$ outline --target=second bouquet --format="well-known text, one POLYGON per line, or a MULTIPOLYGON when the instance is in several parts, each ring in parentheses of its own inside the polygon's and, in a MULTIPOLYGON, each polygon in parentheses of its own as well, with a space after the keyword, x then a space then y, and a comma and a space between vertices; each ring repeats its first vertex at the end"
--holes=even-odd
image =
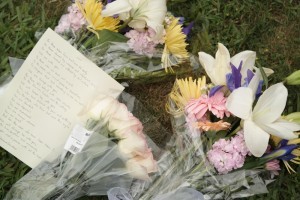
POLYGON ((43 162, 32 170, 15 184, 8 193, 5 199, 28 199, 32 200, 49 199, 75 199, 87 195, 105 195, 110 188, 116 187, 120 187, 129 189, 134 179, 149 180, 149 174, 157 171, 157 164, 153 157, 152 151, 147 144, 146 137, 143 132, 143 124, 129 112, 126 106, 113 98, 108 96, 99 96, 95 101, 88 106, 82 117, 82 121, 75 126, 65 146, 65 149, 59 157, 52 162, 43 162))

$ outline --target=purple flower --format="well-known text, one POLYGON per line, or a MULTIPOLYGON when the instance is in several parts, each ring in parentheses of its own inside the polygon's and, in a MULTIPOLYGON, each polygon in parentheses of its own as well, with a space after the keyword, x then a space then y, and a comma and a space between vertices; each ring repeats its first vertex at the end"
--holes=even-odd
POLYGON ((232 72, 233 73, 230 73, 226 74, 226 82, 227 86, 231 92, 235 89, 239 88, 240 86, 241 88, 241 83, 242 77, 241 70, 243 62, 241 61, 239 66, 237 69, 231 62, 230 64, 232 72))
POLYGON ((278 148, 267 154, 263 156, 263 158, 270 159, 279 159, 284 161, 288 161, 293 159, 297 157, 292 152, 300 146, 296 144, 288 144, 288 141, 283 139, 280 143, 278 148))
MULTIPOLYGON (((231 63, 230 64, 232 72, 233 73, 230 73, 226 74, 226 83, 228 88, 231 92, 236 89, 240 87, 249 87, 247 86, 251 83, 250 82, 254 76, 254 73, 250 70, 248 68, 247 73, 247 77, 244 78, 244 81, 242 85, 242 76, 241 71, 243 63, 243 61, 241 61, 239 66, 238 68, 236 67, 231 63)), ((256 97, 258 98, 261 94, 262 89, 263 81, 260 81, 257 88, 256 93, 256 97)))
POLYGON ((194 25, 194 22, 190 22, 192 23, 189 23, 189 25, 183 28, 182 31, 186 36, 188 36, 192 29, 194 25))

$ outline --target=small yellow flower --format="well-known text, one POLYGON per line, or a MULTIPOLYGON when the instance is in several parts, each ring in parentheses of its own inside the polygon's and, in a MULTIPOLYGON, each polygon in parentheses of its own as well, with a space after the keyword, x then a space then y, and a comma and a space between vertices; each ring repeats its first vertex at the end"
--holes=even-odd
POLYGON ((169 71, 173 72, 172 66, 178 65, 180 63, 184 60, 188 58, 188 53, 186 49, 187 43, 185 42, 186 38, 186 35, 182 32, 182 28, 180 24, 178 24, 178 19, 174 18, 172 22, 170 24, 166 29, 165 42, 165 44, 162 57, 162 64, 166 71, 171 70, 169 71))
POLYGON ((192 99, 196 99, 200 98, 201 95, 206 92, 206 78, 204 75, 201 80, 201 78, 194 80, 190 77, 185 79, 176 79, 174 86, 170 94, 169 95, 171 102, 167 103, 166 108, 169 113, 174 114, 179 114, 183 112, 185 107, 190 100, 192 99), (170 105, 174 103, 176 105, 170 105))
POLYGON ((119 22, 120 22, 118 18, 108 17, 103 17, 101 14, 103 8, 103 4, 100 1, 96 0, 86 0, 84 4, 83 4, 78 1, 76 1, 76 3, 78 7, 81 11, 88 23, 89 24, 87 28, 90 31, 94 33, 99 37, 97 31, 100 30, 106 29, 112 31, 117 32, 119 22))

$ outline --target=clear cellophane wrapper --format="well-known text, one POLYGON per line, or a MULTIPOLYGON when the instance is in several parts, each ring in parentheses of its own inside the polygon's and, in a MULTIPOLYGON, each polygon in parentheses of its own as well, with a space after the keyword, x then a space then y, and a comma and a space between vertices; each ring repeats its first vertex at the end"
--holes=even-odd
MULTIPOLYGON (((87 114, 83 114, 81 124, 85 123, 84 127, 93 133, 83 148, 81 152, 73 154, 65 150, 55 160, 50 162, 46 159, 28 173, 16 183, 12 187, 4 199, 9 200, 26 199, 35 200, 42 199, 46 200, 55 199, 76 199, 83 196, 100 196, 107 195, 107 191, 112 188, 122 188, 128 191, 132 186, 135 180, 126 169, 125 165, 126 159, 120 153, 114 137, 109 137, 109 131, 107 128, 107 122, 101 120, 97 121, 90 120, 87 114)), ((128 106, 128 110, 144 118, 140 120, 148 131, 154 131, 165 132, 164 128, 156 125, 156 130, 151 129, 151 124, 155 122, 155 117, 146 114, 146 109, 132 96, 124 92, 119 98, 120 101, 128 106)), ((156 146, 150 138, 146 137, 147 142, 152 151, 154 158, 158 158, 162 155, 162 150, 156 146)), ((148 181, 139 181, 143 183, 148 181)))
MULTIPOLYGON (((235 170, 224 175, 220 175, 209 162, 205 154, 209 150, 207 138, 200 134, 198 129, 192 129, 187 124, 184 113, 171 113, 171 119, 174 135, 168 143, 163 154, 158 162, 159 168, 159 172, 152 176, 152 182, 142 184, 134 182, 129 191, 119 190, 111 191, 119 195, 113 194, 116 196, 125 194, 126 199, 137 199, 141 200, 152 199, 159 200, 176 199, 186 199, 190 200, 199 199, 233 199, 247 197, 268 192, 267 185, 274 181, 268 171, 264 170, 235 170)), ((116 200, 115 197, 110 199, 116 200)))

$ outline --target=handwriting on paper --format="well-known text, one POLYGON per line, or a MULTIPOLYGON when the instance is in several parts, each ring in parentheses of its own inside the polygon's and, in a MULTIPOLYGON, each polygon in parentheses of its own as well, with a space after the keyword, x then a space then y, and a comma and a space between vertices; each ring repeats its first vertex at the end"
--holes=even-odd
POLYGON ((78 119, 78 114, 84 107, 94 96, 96 91, 106 94, 110 94, 111 90, 118 91, 115 96, 123 90, 123 87, 87 59, 49 28, 32 51, 0 100, 1 104, 0 111, 0 145, 31 167, 35 166, 53 152, 52 157, 58 156, 71 130, 78 119))

